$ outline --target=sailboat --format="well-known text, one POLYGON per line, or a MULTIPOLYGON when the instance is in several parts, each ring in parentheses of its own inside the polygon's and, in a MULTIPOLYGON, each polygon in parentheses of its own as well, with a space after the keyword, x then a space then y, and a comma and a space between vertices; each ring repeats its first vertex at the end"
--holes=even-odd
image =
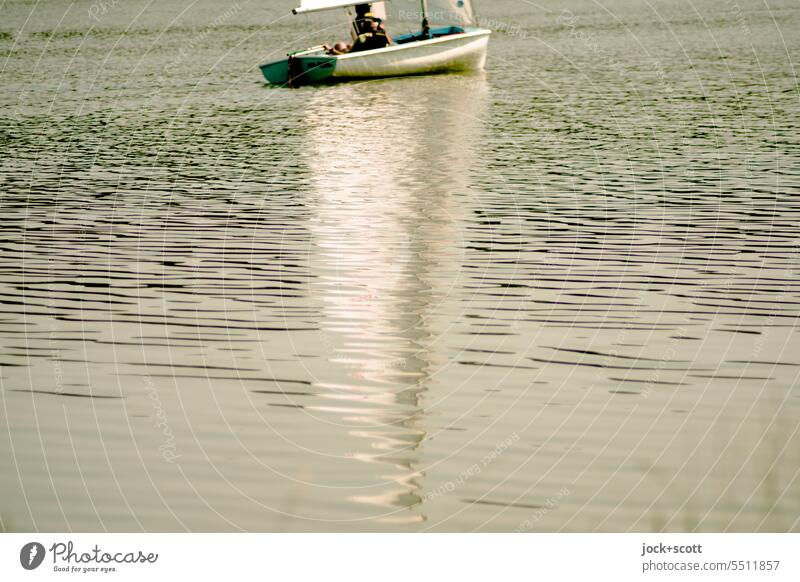
MULTIPOLYGON (((395 30, 412 21, 414 29, 394 35, 390 45, 380 48, 333 54, 325 44, 287 54, 286 58, 263 64, 259 67, 267 81, 272 84, 294 86, 358 79, 482 70, 485 64, 490 30, 478 27, 471 0, 422 0, 409 5, 408 0, 387 0, 383 2, 368 3, 371 13, 385 15, 388 3, 395 18, 390 17, 385 24, 395 30), (410 9, 402 10, 404 3, 410 9)), ((366 3, 349 0, 301 0, 301 5, 294 10, 294 15, 343 8, 349 12, 355 6, 363 8, 366 3)))

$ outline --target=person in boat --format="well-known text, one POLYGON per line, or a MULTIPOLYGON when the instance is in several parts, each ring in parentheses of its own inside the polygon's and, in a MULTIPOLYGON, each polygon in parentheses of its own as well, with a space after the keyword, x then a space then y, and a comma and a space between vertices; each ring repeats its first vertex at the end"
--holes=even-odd
POLYGON ((357 35, 349 52, 356 52, 383 48, 394 43, 386 30, 381 19, 376 17, 370 12, 366 12, 359 15, 357 6, 357 15, 355 28, 357 35))
POLYGON ((337 55, 380 48, 393 44, 392 40, 385 27, 382 20, 370 12, 371 4, 360 4, 355 6, 356 12, 354 23, 353 44, 340 42, 333 46, 327 44, 323 46, 329 55, 337 55))

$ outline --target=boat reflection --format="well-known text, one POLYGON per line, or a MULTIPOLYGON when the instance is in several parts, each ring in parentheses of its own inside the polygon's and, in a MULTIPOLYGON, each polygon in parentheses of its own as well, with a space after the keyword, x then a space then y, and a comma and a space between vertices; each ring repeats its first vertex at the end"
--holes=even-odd
POLYGON ((437 357, 432 329, 448 329, 428 324, 438 304, 450 289, 449 279, 440 275, 460 266, 462 212, 459 197, 468 196, 469 172, 487 91, 483 76, 446 76, 351 84, 317 90, 309 99, 305 121, 309 135, 308 164, 312 171, 310 208, 319 209, 310 226, 314 242, 309 259, 314 277, 311 295, 322 299, 321 339, 329 364, 324 380, 317 383, 318 391, 332 403, 319 409, 338 415, 343 428, 354 441, 353 458, 376 466, 375 480, 347 496, 350 501, 377 506, 374 518, 383 522, 412 523, 426 520, 421 510, 420 481, 424 475, 418 451, 426 436, 421 400, 433 372, 446 361, 437 357))

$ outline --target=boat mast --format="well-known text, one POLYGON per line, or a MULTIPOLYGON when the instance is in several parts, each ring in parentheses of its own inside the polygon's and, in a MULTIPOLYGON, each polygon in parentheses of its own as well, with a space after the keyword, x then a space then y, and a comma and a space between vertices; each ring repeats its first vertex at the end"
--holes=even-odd
POLYGON ((421 0, 422 23, 422 35, 426 38, 430 38, 430 30, 429 23, 427 17, 427 0, 421 0))

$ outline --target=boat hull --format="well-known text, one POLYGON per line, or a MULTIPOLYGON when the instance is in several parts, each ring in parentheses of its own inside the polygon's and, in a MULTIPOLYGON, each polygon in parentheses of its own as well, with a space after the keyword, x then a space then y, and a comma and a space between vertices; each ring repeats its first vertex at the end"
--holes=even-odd
POLYGON ((271 84, 286 85, 300 85, 358 79, 482 70, 485 65, 489 38, 492 31, 482 29, 472 29, 464 32, 431 39, 392 45, 384 48, 335 56, 327 54, 319 47, 291 55, 286 59, 261 65, 262 74, 271 84))

